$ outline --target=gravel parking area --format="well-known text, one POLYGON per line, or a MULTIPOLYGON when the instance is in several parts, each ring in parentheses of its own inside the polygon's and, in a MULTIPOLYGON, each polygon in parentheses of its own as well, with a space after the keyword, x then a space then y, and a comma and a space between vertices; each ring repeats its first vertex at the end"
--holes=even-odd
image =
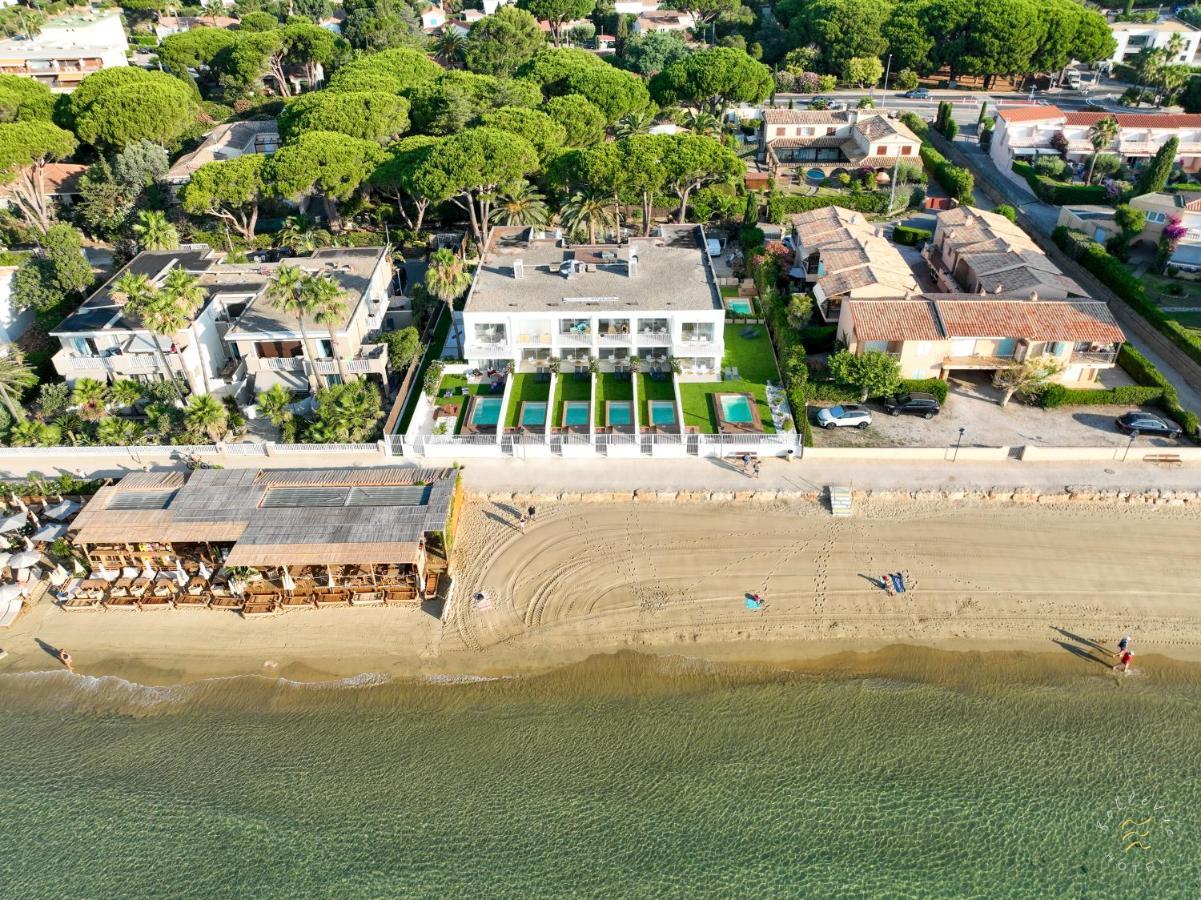
MULTIPOLYGON (((960 427, 964 429, 962 447, 981 447, 1034 445, 1068 447, 1073 446, 1124 446, 1130 439, 1116 429, 1113 419, 1132 408, 1125 406, 1095 406, 1047 410, 1026 405, 1015 398, 1005 409, 998 405, 999 393, 985 383, 955 384, 940 414, 929 421, 913 415, 889 416, 875 400, 865 404, 873 411, 873 424, 862 431, 856 428, 814 429, 814 445, 829 447, 942 447, 955 445, 960 427)), ((1178 442, 1168 439, 1142 436, 1136 439, 1139 445, 1176 446, 1178 442)), ((809 410, 811 425, 814 421, 817 407, 811 406, 809 410)))

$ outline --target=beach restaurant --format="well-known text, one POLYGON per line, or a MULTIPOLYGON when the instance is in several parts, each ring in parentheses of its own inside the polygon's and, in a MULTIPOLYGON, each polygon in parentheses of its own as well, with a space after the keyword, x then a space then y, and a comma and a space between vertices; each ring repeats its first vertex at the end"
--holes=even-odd
POLYGON ((417 603, 435 596, 448 564, 449 532, 459 491, 456 470, 375 467, 338 469, 210 470, 129 474, 115 484, 101 488, 70 525, 69 538, 84 554, 92 572, 63 607, 123 609, 203 608, 240 610, 244 616, 265 615, 291 608, 417 603))

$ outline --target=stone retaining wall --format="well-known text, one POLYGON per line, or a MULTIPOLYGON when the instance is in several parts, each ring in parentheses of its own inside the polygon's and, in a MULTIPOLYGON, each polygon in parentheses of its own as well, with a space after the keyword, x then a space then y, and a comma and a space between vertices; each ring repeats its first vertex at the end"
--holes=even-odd
MULTIPOLYGON (((1201 506, 1201 491, 1159 490, 1132 491, 1083 485, 1069 485, 1058 491, 1046 491, 1033 488, 984 488, 972 490, 939 490, 927 489, 911 491, 878 490, 853 492, 854 502, 984 502, 1020 504, 1045 504, 1082 502, 1166 506, 1201 506)), ((825 504, 825 491, 660 491, 640 489, 615 492, 565 492, 521 493, 505 492, 469 493, 469 499, 481 502, 513 503, 522 508, 530 504, 569 503, 688 503, 825 504)))

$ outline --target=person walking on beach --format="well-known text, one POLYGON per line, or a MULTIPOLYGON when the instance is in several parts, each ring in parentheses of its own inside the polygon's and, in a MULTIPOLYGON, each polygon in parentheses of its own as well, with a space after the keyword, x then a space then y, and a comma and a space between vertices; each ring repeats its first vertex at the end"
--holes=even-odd
POLYGON ((744 453, 741 458, 742 469, 744 474, 748 474, 749 469, 751 460, 749 454, 744 453))
POLYGON ((1133 653, 1129 649, 1122 651, 1118 665, 1114 666, 1115 671, 1120 668, 1123 674, 1128 674, 1133 657, 1133 653))
POLYGON ((753 464, 753 475, 757 480, 760 476, 760 469, 761 463, 757 458, 753 464))
POLYGON ((527 516, 530 522, 534 522, 536 515, 536 509, 534 505, 530 505, 527 510, 527 516))
POLYGON ((1112 655, 1119 656, 1126 652, 1131 641, 1131 637, 1128 635, 1124 635, 1119 641, 1117 645, 1117 652, 1112 655))
POLYGON ((889 598, 895 596, 895 592, 892 580, 891 575, 887 574, 881 577, 881 581, 886 594, 889 598))
POLYGON ((58 653, 58 658, 66 668, 69 671, 73 671, 73 661, 71 655, 64 649, 60 649, 58 653))
POLYGON ((518 528, 523 535, 525 534, 527 522, 527 516, 521 515, 518 519, 518 528))

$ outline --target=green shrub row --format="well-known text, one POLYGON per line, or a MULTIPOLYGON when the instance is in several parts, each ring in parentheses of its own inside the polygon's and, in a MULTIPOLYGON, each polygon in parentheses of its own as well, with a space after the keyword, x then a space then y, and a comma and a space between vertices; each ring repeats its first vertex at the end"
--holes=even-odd
POLYGON ((831 403, 854 402, 859 402, 860 391, 850 386, 831 381, 809 382, 806 391, 806 398, 811 402, 827 402, 831 403))
POLYGON ((902 380, 898 386, 898 393, 915 392, 932 394, 939 400, 940 404, 945 403, 947 398, 949 387, 947 382, 937 378, 921 379, 902 380))
POLYGON ((1196 437, 1199 423, 1197 415, 1183 408, 1180 403, 1177 390, 1149 360, 1130 344, 1124 344, 1119 353, 1118 364, 1140 385, 1157 387, 1163 390, 1159 402, 1167 414, 1183 428, 1188 436, 1196 437))
POLYGON ((773 191, 768 193, 766 200, 766 216, 768 221, 779 224, 785 223, 790 216, 821 208, 836 206, 869 214, 882 214, 888 211, 889 193, 879 192, 851 191, 847 193, 815 195, 793 195, 773 191))
POLYGON ((951 197, 967 204, 973 201, 974 177, 968 169, 952 164, 930 144, 923 143, 919 152, 923 162, 951 197))
POLYGON ((931 230, 908 226, 898 225, 894 228, 893 235, 893 239, 896 243, 909 246, 912 246, 932 238, 932 234, 931 230))
POLYGON ((1038 197, 1045 202, 1055 205, 1086 204, 1104 204, 1112 201, 1103 185, 1084 185, 1060 183, 1044 175, 1038 174, 1030 164, 1015 159, 1012 164, 1013 171, 1024 178, 1038 197))
POLYGON ((1126 265, 1106 251, 1104 247, 1081 234, 1060 226, 1053 231, 1053 238, 1057 244, 1166 336, 1195 362, 1201 365, 1201 342, 1193 332, 1174 320, 1168 318, 1157 305, 1147 299, 1143 284, 1126 265))
POLYGON ((1045 408, 1056 408, 1066 406, 1115 405, 1127 405, 1138 406, 1161 401, 1164 395, 1163 389, 1155 386, 1124 386, 1108 389, 1073 389, 1061 384, 1050 384, 1044 388, 1039 397, 1040 405, 1045 408))

